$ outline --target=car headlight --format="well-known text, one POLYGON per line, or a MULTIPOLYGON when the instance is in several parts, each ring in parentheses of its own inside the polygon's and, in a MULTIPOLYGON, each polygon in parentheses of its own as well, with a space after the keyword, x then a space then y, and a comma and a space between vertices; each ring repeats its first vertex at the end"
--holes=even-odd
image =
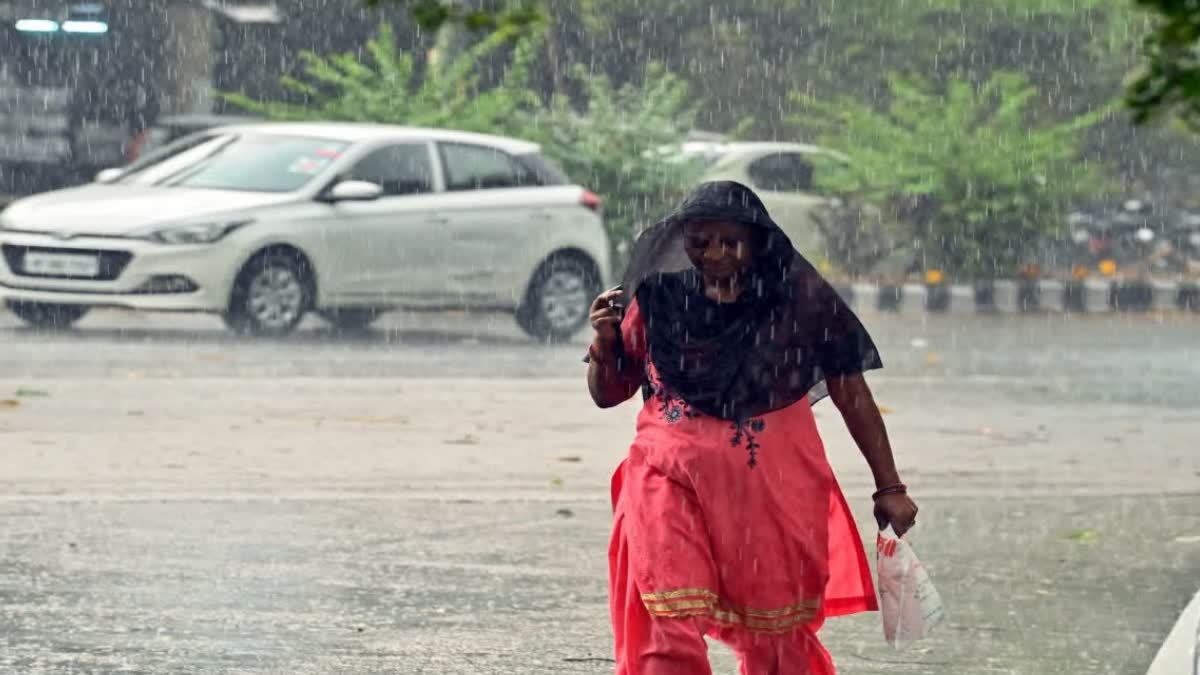
POLYGON ((144 236, 153 241, 166 244, 204 244, 216 242, 235 230, 248 224, 253 221, 247 219, 237 220, 211 221, 168 225, 160 226, 146 232, 144 236))

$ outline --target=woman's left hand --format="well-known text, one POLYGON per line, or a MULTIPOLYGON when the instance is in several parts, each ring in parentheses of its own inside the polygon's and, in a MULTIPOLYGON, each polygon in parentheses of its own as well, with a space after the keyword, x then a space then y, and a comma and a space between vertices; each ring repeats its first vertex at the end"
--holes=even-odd
POLYGON ((918 508, 913 500, 904 493, 892 493, 879 496, 875 502, 874 514, 881 530, 886 528, 889 523, 897 536, 902 536, 915 525, 918 508))

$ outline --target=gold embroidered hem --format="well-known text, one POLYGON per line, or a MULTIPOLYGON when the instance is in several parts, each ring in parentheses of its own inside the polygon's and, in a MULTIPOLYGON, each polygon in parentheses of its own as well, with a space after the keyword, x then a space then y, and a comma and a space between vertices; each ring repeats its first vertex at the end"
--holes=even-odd
POLYGON ((718 624, 727 627, 739 627, 755 633, 777 634, 787 632, 816 618, 821 605, 820 598, 808 599, 792 606, 770 609, 754 609, 735 606, 708 589, 692 588, 656 593, 642 593, 641 598, 650 615, 665 618, 679 618, 705 615, 718 624))

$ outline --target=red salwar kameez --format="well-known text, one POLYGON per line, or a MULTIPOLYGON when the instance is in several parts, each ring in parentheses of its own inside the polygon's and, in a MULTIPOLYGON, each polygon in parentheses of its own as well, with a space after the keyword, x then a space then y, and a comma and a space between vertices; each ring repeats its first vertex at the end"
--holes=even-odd
POLYGON ((815 635, 826 617, 878 609, 862 541, 830 466, 808 400, 738 423, 699 414, 660 388, 646 356, 644 327, 635 301, 628 309, 621 329, 627 357, 645 363, 652 393, 638 416, 635 440, 612 480, 614 523, 609 551, 611 612, 616 646, 617 675, 710 674, 705 634, 729 644, 741 659, 743 675, 833 675, 834 663, 815 635))

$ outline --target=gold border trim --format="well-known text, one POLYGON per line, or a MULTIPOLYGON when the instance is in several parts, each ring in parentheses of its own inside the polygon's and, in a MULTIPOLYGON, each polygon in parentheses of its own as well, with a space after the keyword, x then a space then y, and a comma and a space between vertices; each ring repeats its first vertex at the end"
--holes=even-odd
POLYGON ((667 592, 655 593, 642 593, 641 598, 645 601, 659 601, 670 600, 676 598, 694 596, 705 596, 710 597, 715 600, 718 598, 717 594, 703 588, 687 588, 667 592))
POLYGON ((654 616, 666 618, 681 618, 707 615, 719 624, 728 627, 741 627, 754 632, 777 634, 790 631, 798 625, 809 622, 816 617, 821 605, 820 598, 811 598, 790 606, 771 609, 759 609, 738 607, 726 601, 710 590, 701 588, 688 588, 662 592, 642 593, 641 598, 649 613, 654 616))

